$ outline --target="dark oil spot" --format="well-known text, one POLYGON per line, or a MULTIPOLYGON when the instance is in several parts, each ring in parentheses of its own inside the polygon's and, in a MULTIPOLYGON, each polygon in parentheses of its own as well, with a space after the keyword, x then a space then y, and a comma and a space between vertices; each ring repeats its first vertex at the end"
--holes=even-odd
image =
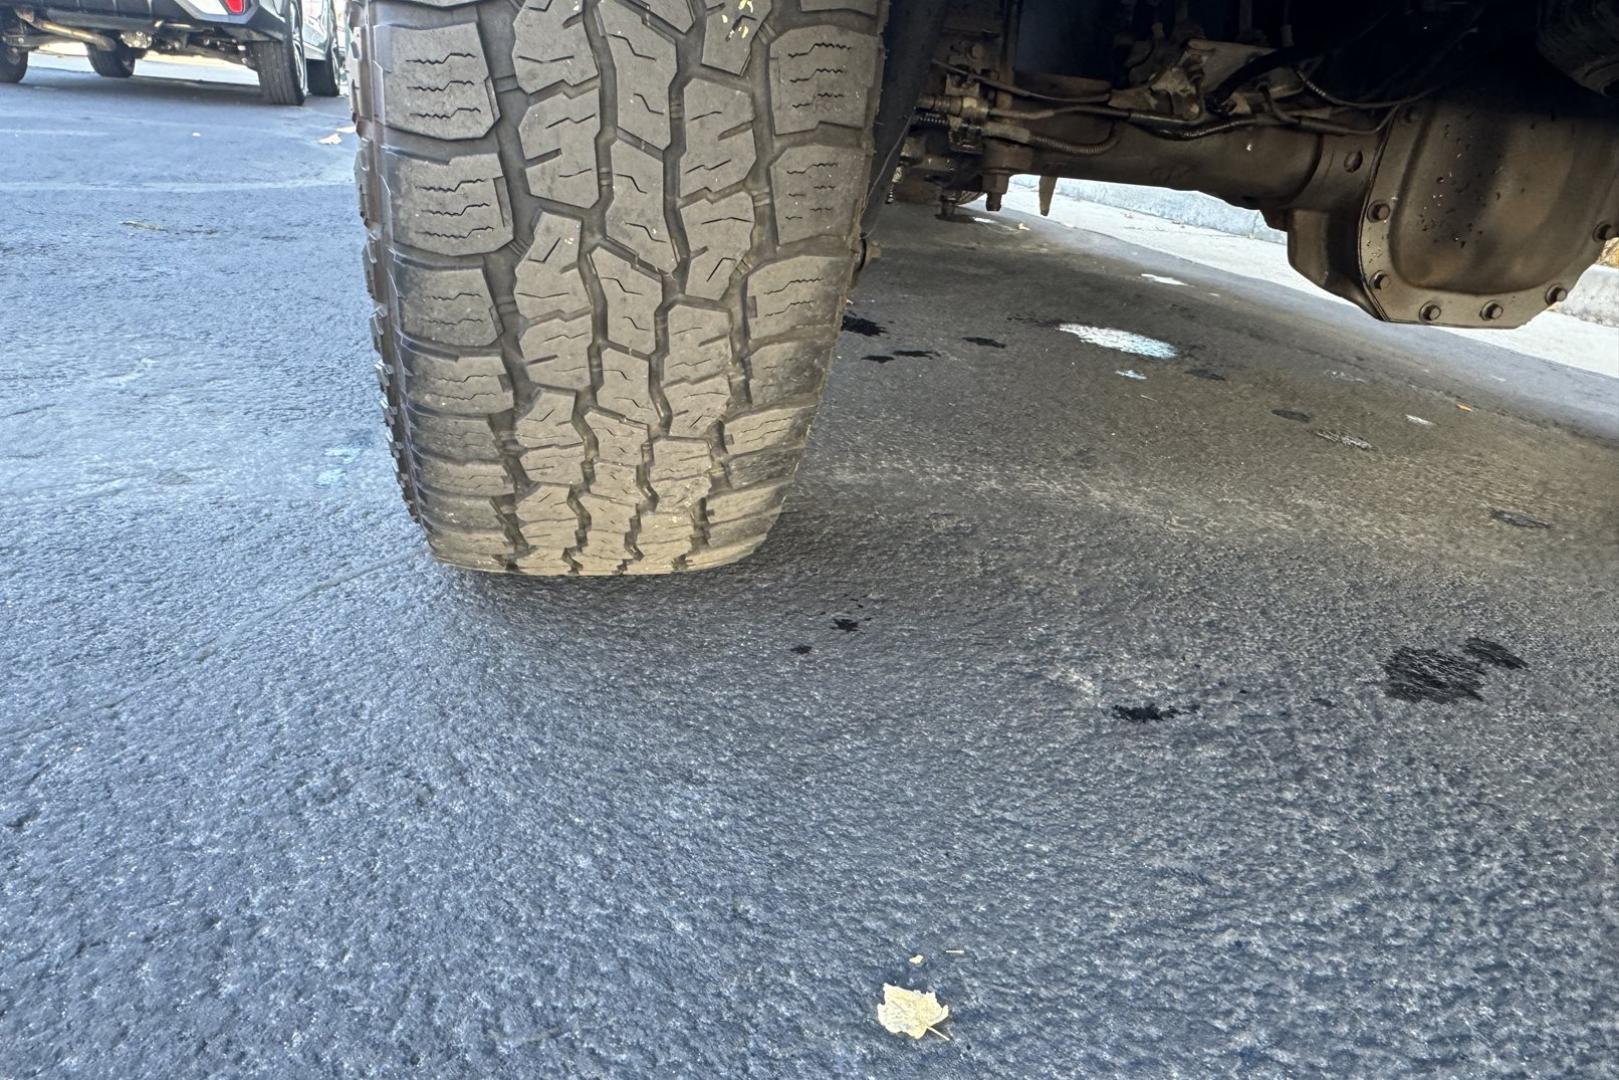
POLYGON ((863 358, 869 361, 880 364, 886 363, 894 359, 893 355, 887 354, 868 354, 863 358))
POLYGON ((1493 641, 1477 637, 1472 637, 1467 639, 1463 646, 1464 651, 1475 658, 1496 667, 1515 670, 1527 667, 1527 662, 1502 645, 1493 641))
POLYGON ((1504 509, 1492 509, 1490 513, 1491 518, 1502 523, 1519 528, 1539 530, 1547 530, 1552 528, 1551 524, 1526 514, 1504 509))
POLYGON ((1312 415, 1294 410, 1282 409, 1274 409, 1271 414, 1287 420, 1303 423, 1309 423, 1312 419, 1312 415))
POLYGON ((939 354, 932 350, 913 350, 895 350, 894 356, 907 357, 924 357, 926 358, 935 357, 939 354))
POLYGON ((844 617, 840 617, 833 620, 835 627, 841 631, 846 632, 854 632, 858 630, 861 624, 860 620, 844 617))
POLYGON ((1004 349, 1007 347, 1005 343, 989 337, 971 336, 966 336, 961 339, 968 343, 985 347, 999 349, 1004 349))
POLYGON ((1400 648, 1383 664, 1386 675, 1385 693, 1391 698, 1413 702, 1429 701, 1449 705, 1463 699, 1482 700, 1480 692, 1483 668, 1474 661, 1452 653, 1430 649, 1400 648))
POLYGON ((1114 714, 1121 719, 1133 722, 1147 722, 1167 720, 1180 715, 1180 710, 1173 707, 1160 707, 1155 702, 1139 706, 1129 706, 1117 705, 1113 707, 1114 714))
POLYGON ((1210 369, 1204 368, 1195 368, 1187 370, 1186 374, 1207 381, 1227 381, 1226 376, 1210 369))
POLYGON ((883 327, 871 320, 852 313, 845 313, 842 320, 842 331, 870 337, 883 335, 885 331, 883 327))
POLYGON ((792 647, 791 651, 798 655, 808 655, 813 651, 812 646, 808 644, 799 644, 792 647))

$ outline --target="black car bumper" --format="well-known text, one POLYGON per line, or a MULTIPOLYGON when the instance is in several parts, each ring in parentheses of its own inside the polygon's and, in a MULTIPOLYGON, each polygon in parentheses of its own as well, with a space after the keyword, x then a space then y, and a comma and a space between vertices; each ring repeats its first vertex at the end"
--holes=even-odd
MULTIPOLYGON (((28 4, 42 17, 73 26, 117 30, 151 29, 158 24, 213 29, 242 40, 282 39, 287 33, 284 3, 279 9, 257 0, 246 0, 245 10, 233 14, 224 0, 57 0, 47 5, 28 4)), ((0 6, 20 6, 6 0, 0 0, 0 6)))

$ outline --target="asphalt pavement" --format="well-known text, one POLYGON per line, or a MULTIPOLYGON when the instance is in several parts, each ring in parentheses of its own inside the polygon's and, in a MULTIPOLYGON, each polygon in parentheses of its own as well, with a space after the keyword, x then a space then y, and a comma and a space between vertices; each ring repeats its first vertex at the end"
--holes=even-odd
POLYGON ((767 546, 736 567, 663 579, 520 580, 436 567, 397 497, 376 401, 344 101, 272 109, 247 86, 98 78, 62 63, 0 90, 0 612, 0 1077, 1062 1078, 1115 1076, 1619 1076, 1619 381, 1459 336, 1377 325, 1342 304, 1024 215, 971 213, 951 224, 902 206, 883 223, 883 254, 862 279, 801 481, 767 546), (920 1043, 886 1033, 874 1016, 884 983, 937 992, 952 1018, 920 1043))

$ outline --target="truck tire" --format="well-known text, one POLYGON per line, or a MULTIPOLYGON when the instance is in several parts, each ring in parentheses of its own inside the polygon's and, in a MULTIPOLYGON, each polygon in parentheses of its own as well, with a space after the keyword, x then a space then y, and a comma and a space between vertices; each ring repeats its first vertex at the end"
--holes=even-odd
POLYGON ((0 84, 18 84, 25 76, 28 65, 28 52, 22 49, 5 46, 0 46, 0 84))
POLYGON ((262 97, 267 103, 286 106, 302 106, 308 93, 308 69, 303 45, 301 12, 296 4, 289 4, 287 20, 287 37, 283 39, 253 42, 250 46, 262 97))
POLYGON ((120 44, 115 49, 105 50, 90 46, 85 47, 92 70, 101 77, 123 79, 131 77, 135 69, 136 57, 135 52, 132 48, 120 44))
POLYGON ((822 391, 856 260, 880 76, 882 0, 486 0, 365 0, 357 17, 358 177, 381 382, 401 487, 437 558, 459 567, 533 575, 661 573, 726 565, 755 550, 780 512, 822 391))

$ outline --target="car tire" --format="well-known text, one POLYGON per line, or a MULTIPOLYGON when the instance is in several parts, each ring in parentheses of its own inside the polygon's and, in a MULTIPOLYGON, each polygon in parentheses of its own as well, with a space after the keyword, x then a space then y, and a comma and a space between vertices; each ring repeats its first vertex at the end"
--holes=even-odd
POLYGON ((302 22, 299 6, 294 2, 288 6, 286 39, 256 42, 250 45, 262 97, 269 104, 288 106, 303 105, 308 92, 308 69, 303 49, 302 22))
POLYGON ((109 51, 87 45, 86 50, 90 64, 95 73, 103 78, 126 79, 133 75, 137 58, 135 50, 125 45, 121 44, 109 51))
POLYGON ((0 84, 15 84, 20 82, 26 74, 28 65, 28 50, 0 46, 0 84))
POLYGON ((337 25, 334 14, 328 4, 327 11, 327 22, 328 30, 323 55, 318 59, 309 59, 307 83, 310 93, 315 96, 326 97, 336 97, 341 95, 341 69, 342 61, 338 54, 336 40, 337 25))
POLYGON ((430 0, 366 0, 360 18, 355 106, 362 146, 358 172, 383 392, 401 486, 438 559, 460 567, 533 575, 663 573, 729 564, 758 548, 779 514, 822 392, 857 258, 881 59, 881 0, 754 0, 740 9, 665 0, 492 0, 448 9, 430 0))

